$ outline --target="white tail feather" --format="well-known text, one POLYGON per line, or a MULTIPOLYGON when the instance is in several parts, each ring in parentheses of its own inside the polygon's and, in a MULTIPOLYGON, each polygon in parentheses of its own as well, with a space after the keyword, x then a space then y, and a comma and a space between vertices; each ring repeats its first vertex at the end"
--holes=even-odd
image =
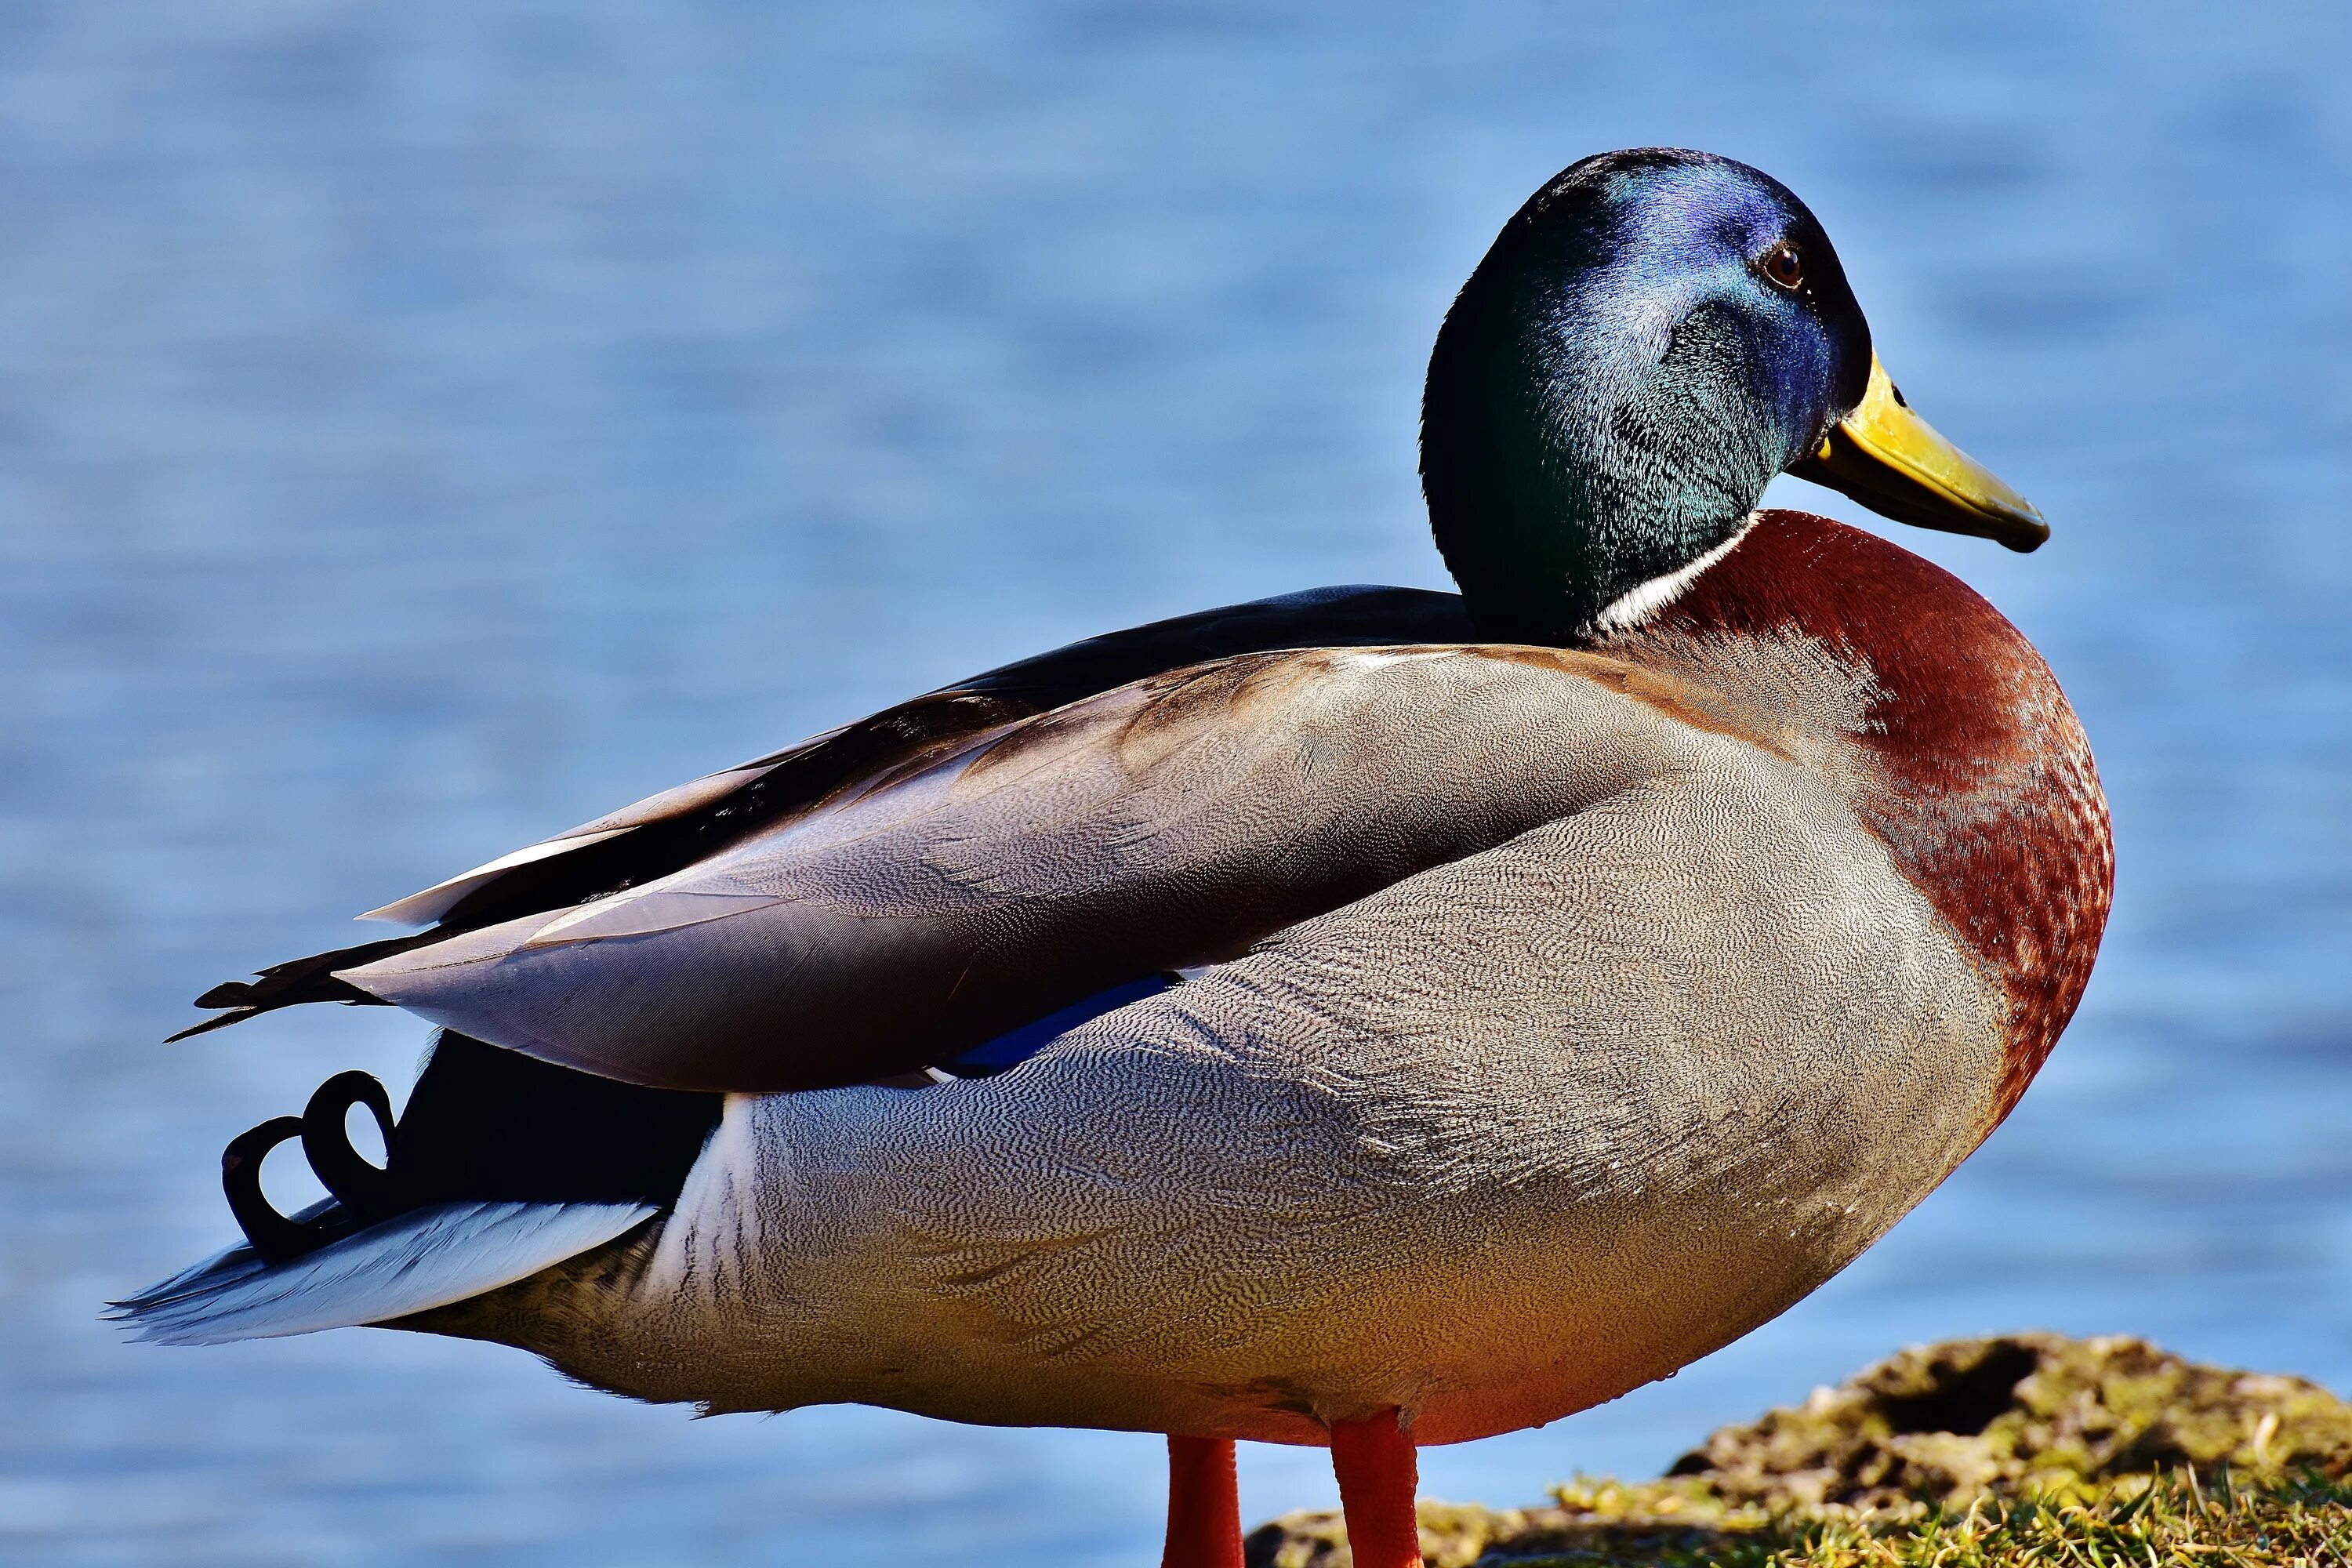
POLYGON ((650 1205, 460 1202, 415 1209, 283 1263, 265 1264, 247 1248, 236 1247, 116 1305, 110 1316, 135 1328, 138 1340, 172 1344, 211 1344, 384 1321, 466 1300, 521 1279, 614 1238, 660 1211, 650 1205))

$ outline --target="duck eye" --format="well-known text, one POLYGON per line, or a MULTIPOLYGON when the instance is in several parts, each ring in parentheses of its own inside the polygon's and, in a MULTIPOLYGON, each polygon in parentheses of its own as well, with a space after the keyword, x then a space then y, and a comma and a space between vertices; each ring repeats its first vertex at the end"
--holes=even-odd
POLYGON ((1784 240, 1774 244, 1760 258, 1761 268, 1771 282, 1783 289, 1793 291, 1800 288, 1804 280, 1801 257, 1794 246, 1784 240))

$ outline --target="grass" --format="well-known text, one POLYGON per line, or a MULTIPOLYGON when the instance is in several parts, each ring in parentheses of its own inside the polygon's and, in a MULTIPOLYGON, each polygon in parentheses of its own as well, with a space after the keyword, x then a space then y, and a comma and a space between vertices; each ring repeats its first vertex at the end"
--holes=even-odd
MULTIPOLYGON (((1508 1510, 1424 1501, 1420 1516, 1429 1568, 2352 1568, 2352 1406, 2306 1380, 2196 1365, 2136 1339, 2020 1334, 1916 1348, 1748 1424, 1721 1428, 1655 1481, 1580 1479, 1554 1489, 1550 1505, 1508 1510)), ((1265 1525, 1248 1542, 1250 1568, 1349 1568, 1343 1527, 1335 1514, 1307 1512, 1265 1525)))
MULTIPOLYGON (((2352 1568, 2352 1487, 2315 1475, 2242 1479, 2226 1473, 2204 1480, 2186 1468, 2171 1476, 2126 1478, 2043 1495, 1980 1498, 1967 1507, 1857 1508, 1844 1504, 1725 1505, 1678 1482, 1579 1481, 1555 1489, 1556 1507, 1509 1511, 1427 1503, 1423 1510, 1423 1546, 1431 1568, 2352 1568)), ((1252 1541, 1252 1568, 1343 1568, 1349 1562, 1336 1521, 1317 1517, 1269 1527, 1252 1541)))
POLYGON ((1494 1556, 1525 1568, 1619 1563, 1671 1568, 2168 1568, 2221 1564, 2261 1568, 2352 1568, 2352 1489, 2314 1476, 2242 1485, 2225 1474, 2209 1489, 2186 1468, 2171 1478, 2136 1478, 2049 1497, 1983 1498, 1959 1511, 1931 1506, 1907 1515, 1828 1504, 1750 1514, 1679 1529, 1655 1522, 1566 1526, 1557 1544, 1524 1535, 1516 1543, 1492 1542, 1494 1556))

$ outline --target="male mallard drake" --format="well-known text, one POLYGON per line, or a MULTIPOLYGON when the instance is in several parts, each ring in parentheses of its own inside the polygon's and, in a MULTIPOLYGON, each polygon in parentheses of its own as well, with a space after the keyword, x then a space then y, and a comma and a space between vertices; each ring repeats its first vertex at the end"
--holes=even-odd
POLYGON ((1237 1564, 1231 1439, 1330 1445, 1365 1568, 1413 1562, 1412 1450, 1552 1420, 1664 1375, 1776 1315, 1845 1265, 1943 1179, 2007 1113, 2053 1044, 2086 980, 2110 899, 2108 821, 2083 732, 2042 658, 1999 614, 1949 574, 1874 537, 1808 514, 1754 510, 1774 473, 1819 477, 1889 516, 2032 549, 2047 533, 2032 509, 1922 424, 1885 377, 1829 239, 1790 192, 1736 162, 1654 149, 1588 158, 1547 184, 1513 217, 1446 317, 1427 380, 1422 472, 1438 541, 1463 594, 1331 588, 1118 632, 1003 668, 623 810, 375 912, 431 930, 280 966, 205 995, 218 1024, 296 1001, 386 1001, 445 1026, 398 1124, 374 1080, 352 1073, 230 1145, 224 1179, 249 1240, 121 1305, 147 1338, 197 1343, 370 1322, 509 1342, 609 1390, 729 1411, 857 1400, 963 1421, 1157 1430, 1172 1435, 1171 1563, 1237 1564), (260 1200, 259 1156, 299 1136, 334 1197, 290 1219, 260 1200), (352 1153, 342 1119, 362 1102, 387 1126, 388 1171, 352 1153))

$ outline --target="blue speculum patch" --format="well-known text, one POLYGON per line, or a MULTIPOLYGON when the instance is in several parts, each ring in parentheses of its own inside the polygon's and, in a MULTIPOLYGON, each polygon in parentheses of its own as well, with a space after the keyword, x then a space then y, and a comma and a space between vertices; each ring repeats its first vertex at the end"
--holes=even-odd
POLYGON ((1126 1005, 1171 989, 1180 982, 1173 976, 1155 974, 1111 987, 971 1048, 948 1064, 947 1070, 962 1077, 978 1077, 1003 1071, 1034 1055, 1058 1036, 1126 1005))

